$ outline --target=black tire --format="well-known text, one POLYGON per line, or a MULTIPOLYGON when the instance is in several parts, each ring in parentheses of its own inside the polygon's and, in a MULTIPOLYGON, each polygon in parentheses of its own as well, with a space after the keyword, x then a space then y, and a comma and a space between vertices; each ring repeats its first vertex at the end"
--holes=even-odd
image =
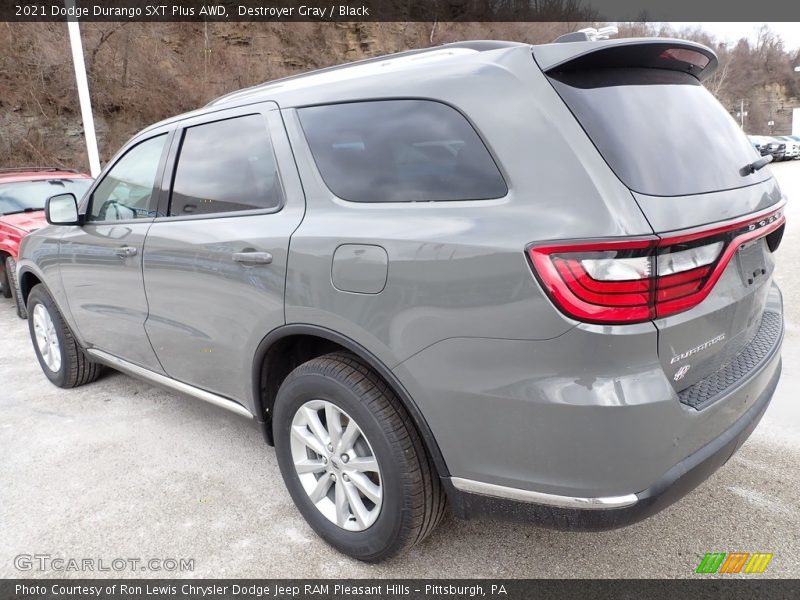
POLYGON ((19 318, 23 319, 27 319, 27 312, 25 304, 23 300, 21 292, 19 288, 16 273, 16 261, 10 256, 5 258, 5 270, 9 289, 15 301, 16 311, 19 318))
POLYGON ((34 318, 28 319, 29 328, 31 339, 37 358, 46 377, 55 385, 62 388, 73 388, 95 381, 101 373, 102 366, 91 361, 78 344, 69 328, 66 324, 57 306, 44 286, 40 284, 33 287, 28 298, 28 308, 31 315, 35 315, 36 306, 41 304, 47 311, 52 321, 59 344, 61 360, 60 368, 55 372, 46 364, 36 340, 34 318))
POLYGON ((444 515, 446 498, 435 469, 420 436, 400 401, 380 376, 353 355, 343 352, 325 355, 300 365, 288 376, 279 389, 274 407, 273 424, 277 459, 286 485, 296 505, 310 526, 326 541, 344 554, 365 562, 380 562, 407 550, 430 534, 444 515), (326 518, 311 500, 302 485, 295 469, 291 451, 291 425, 296 412, 308 400, 326 400, 345 412, 356 422, 369 442, 379 466, 384 499, 375 522, 363 531, 347 531, 326 518))
MULTIPOLYGON (((11 288, 9 283, 8 274, 7 268, 5 264, 5 259, 3 258, 2 264, 3 270, 0 274, 0 292, 4 298, 10 298, 12 294, 11 288)), ((0 258, 2 258, 1 254, 0 258)))

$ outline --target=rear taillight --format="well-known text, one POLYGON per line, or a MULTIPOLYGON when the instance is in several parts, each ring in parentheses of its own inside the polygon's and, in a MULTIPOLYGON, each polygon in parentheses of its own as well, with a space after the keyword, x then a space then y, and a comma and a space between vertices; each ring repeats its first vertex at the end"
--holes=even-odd
POLYGON ((554 303, 567 315, 582 321, 598 323, 635 323, 666 316, 690 309, 706 298, 741 244, 769 235, 782 227, 785 220, 782 208, 764 215, 710 229, 694 230, 677 235, 644 237, 635 239, 569 242, 529 247, 527 252, 535 272, 554 303))

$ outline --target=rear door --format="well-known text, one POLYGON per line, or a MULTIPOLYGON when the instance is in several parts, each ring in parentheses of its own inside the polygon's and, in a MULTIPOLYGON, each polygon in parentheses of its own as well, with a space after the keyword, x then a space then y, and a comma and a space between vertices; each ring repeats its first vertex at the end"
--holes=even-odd
MULTIPOLYGON (((662 41, 605 45, 571 59, 564 59, 546 72, 553 86, 619 179, 626 184, 660 240, 653 249, 654 322, 659 331, 659 356, 673 387, 680 392, 731 364, 774 318, 765 314, 774 266, 773 253, 782 232, 782 195, 768 168, 754 171, 747 166, 760 157, 738 125, 700 82, 716 61, 707 49, 662 41)), ((698 397, 680 397, 699 409, 714 395, 709 392, 698 397)))
POLYGON ((157 218, 148 233, 144 255, 144 280, 150 308, 145 328, 166 374, 178 380, 252 406, 250 372, 256 348, 266 334, 284 323, 284 292, 289 239, 302 218, 305 202, 277 105, 264 102, 256 106, 215 112, 182 122, 176 132, 163 187, 171 190, 162 209, 166 216, 157 218))

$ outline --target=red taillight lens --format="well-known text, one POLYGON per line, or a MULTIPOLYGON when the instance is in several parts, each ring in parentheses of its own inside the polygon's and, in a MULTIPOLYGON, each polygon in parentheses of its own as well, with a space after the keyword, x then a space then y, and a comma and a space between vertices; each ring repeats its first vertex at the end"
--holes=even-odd
POLYGON ((704 68, 710 63, 710 58, 701 53, 690 49, 676 48, 671 48, 663 51, 659 56, 660 59, 669 60, 674 60, 687 63, 695 67, 704 68))
POLYGON ((543 285, 557 305, 568 315, 582 321, 608 323, 626 323, 644 321, 654 318, 651 296, 653 292, 651 278, 656 238, 643 238, 635 240, 615 241, 531 247, 528 251, 531 262, 543 285))
POLYGON ((568 315, 582 321, 601 323, 632 323, 645 321, 687 310, 697 305, 708 295, 740 244, 771 234, 784 224, 783 210, 779 209, 766 215, 710 229, 689 232, 675 236, 572 243, 530 247, 527 252, 535 272, 545 289, 558 307, 568 315))

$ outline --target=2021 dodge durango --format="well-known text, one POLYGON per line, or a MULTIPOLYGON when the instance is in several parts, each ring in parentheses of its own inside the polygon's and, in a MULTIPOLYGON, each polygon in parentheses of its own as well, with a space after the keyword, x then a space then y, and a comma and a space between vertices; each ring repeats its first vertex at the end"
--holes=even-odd
POLYGON ((704 46, 677 39, 631 39, 531 45, 491 41, 461 43, 374 59, 290 78, 229 94, 201 109, 148 127, 120 150, 79 203, 71 194, 50 197, 47 214, 52 225, 25 239, 18 273, 33 344, 44 374, 59 387, 89 384, 104 365, 252 418, 275 449, 283 478, 299 510, 318 534, 350 557, 377 562, 410 547, 432 532, 448 503, 456 516, 503 515, 564 527, 590 529, 619 527, 652 515, 691 490, 730 458, 760 420, 778 383, 783 325, 781 294, 773 281, 774 255, 784 230, 784 198, 774 178, 734 121, 701 83, 717 66, 715 54, 704 46), (692 148, 717 147, 699 161, 692 148))

